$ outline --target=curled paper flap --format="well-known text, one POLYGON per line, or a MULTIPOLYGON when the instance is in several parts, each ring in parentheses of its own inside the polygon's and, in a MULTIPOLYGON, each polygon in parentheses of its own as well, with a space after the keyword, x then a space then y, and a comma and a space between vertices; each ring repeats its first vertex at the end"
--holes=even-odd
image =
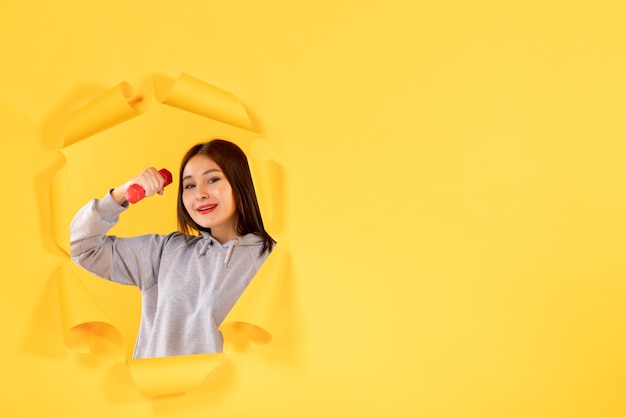
POLYGON ((154 90, 157 100, 165 104, 172 106, 209 118, 251 131, 253 130, 248 114, 243 105, 233 94, 182 72, 176 81, 163 77, 154 78, 154 90))
POLYGON ((127 82, 122 82, 110 90, 75 111, 70 117, 67 124, 64 145, 66 147, 88 137, 126 121, 142 113, 147 105, 144 97, 140 95, 135 94, 132 87, 127 82))
POLYGON ((66 345, 72 350, 82 353, 92 353, 93 341, 96 337, 113 337, 115 342, 121 342, 119 331, 109 324, 109 319, 90 292, 67 264, 58 270, 58 279, 57 283, 61 310, 61 317, 63 334, 66 345))
POLYGON ((286 264, 286 255, 280 246, 276 246, 225 319, 220 327, 225 340, 238 345, 243 338, 258 344, 266 344, 271 342, 277 313, 276 311, 284 280, 284 268, 286 264))
POLYGON ((132 376, 141 394, 147 396, 158 396, 184 393, 200 386, 208 374, 215 369, 223 358, 223 354, 201 354, 197 355, 178 356, 132 360, 128 362, 132 376))
POLYGON ((55 243, 64 251, 69 255, 70 253, 69 221, 67 171, 65 165, 55 174, 50 186, 50 203, 51 231, 52 237, 55 243))
POLYGON ((275 186, 280 183, 279 165, 273 159, 261 159, 249 158, 250 168, 254 181, 256 191, 265 224, 270 224, 275 220, 276 216, 274 204, 278 190, 275 189, 275 186))

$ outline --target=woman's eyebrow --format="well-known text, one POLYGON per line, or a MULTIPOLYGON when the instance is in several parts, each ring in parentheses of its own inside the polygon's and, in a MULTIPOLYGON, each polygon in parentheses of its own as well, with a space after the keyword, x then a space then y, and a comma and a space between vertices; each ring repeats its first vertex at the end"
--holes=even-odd
MULTIPOLYGON (((221 172, 219 169, 215 168, 211 168, 201 173, 201 177, 202 176, 209 174, 213 172, 221 172)), ((191 174, 186 176, 182 178, 183 182, 184 180, 192 178, 191 174)))

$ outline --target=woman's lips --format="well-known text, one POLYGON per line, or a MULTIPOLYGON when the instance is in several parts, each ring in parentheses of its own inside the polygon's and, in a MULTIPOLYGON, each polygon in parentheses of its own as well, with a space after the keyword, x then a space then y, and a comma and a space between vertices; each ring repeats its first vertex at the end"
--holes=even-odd
POLYGON ((205 205, 199 206, 196 208, 196 210, 199 214, 204 215, 208 214, 214 211, 217 206, 217 204, 209 204, 205 205))

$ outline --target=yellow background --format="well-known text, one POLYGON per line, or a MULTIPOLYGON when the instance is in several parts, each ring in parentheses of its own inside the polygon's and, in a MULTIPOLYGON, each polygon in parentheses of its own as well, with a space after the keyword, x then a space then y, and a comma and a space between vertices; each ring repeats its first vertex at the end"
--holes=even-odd
MULTIPOLYGON (((3 229, 0 304, 2 319, 0 416, 55 415, 78 416, 297 416, 342 415, 369 416, 621 416, 626 414, 626 311, 624 191, 626 144, 626 5, 618 1, 355 1, 287 2, 283 0, 214 2, 196 1, 18 2, 0 2, 0 114, 3 229), (155 71, 173 76, 184 71, 235 94, 250 112, 268 151, 282 167, 281 223, 276 236, 290 253, 288 316, 274 343, 237 354, 198 390, 182 396, 151 399, 138 395, 126 368, 106 353, 83 355, 69 351, 63 343, 53 276, 62 259, 50 236, 48 185, 62 162, 46 137, 68 102, 126 81, 139 86, 155 71)), ((101 156, 115 160, 124 149, 114 147, 101 156)), ((172 137, 186 134, 184 125, 172 130, 172 137)), ((150 142, 150 131, 137 140, 150 142)), ((98 169, 93 178, 108 175, 98 169)))

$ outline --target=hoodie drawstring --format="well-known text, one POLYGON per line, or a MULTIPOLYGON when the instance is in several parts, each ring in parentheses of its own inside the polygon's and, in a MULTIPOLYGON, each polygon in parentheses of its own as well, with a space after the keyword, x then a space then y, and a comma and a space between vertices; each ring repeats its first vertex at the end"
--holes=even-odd
POLYGON ((224 265, 227 266, 231 257, 233 251, 236 245, 237 246, 239 242, 239 240, 238 239, 234 239, 229 247, 224 261, 224 265))
POLYGON ((202 247, 199 253, 199 256, 204 256, 209 248, 209 246, 213 245, 213 241, 209 239, 208 238, 202 247))

